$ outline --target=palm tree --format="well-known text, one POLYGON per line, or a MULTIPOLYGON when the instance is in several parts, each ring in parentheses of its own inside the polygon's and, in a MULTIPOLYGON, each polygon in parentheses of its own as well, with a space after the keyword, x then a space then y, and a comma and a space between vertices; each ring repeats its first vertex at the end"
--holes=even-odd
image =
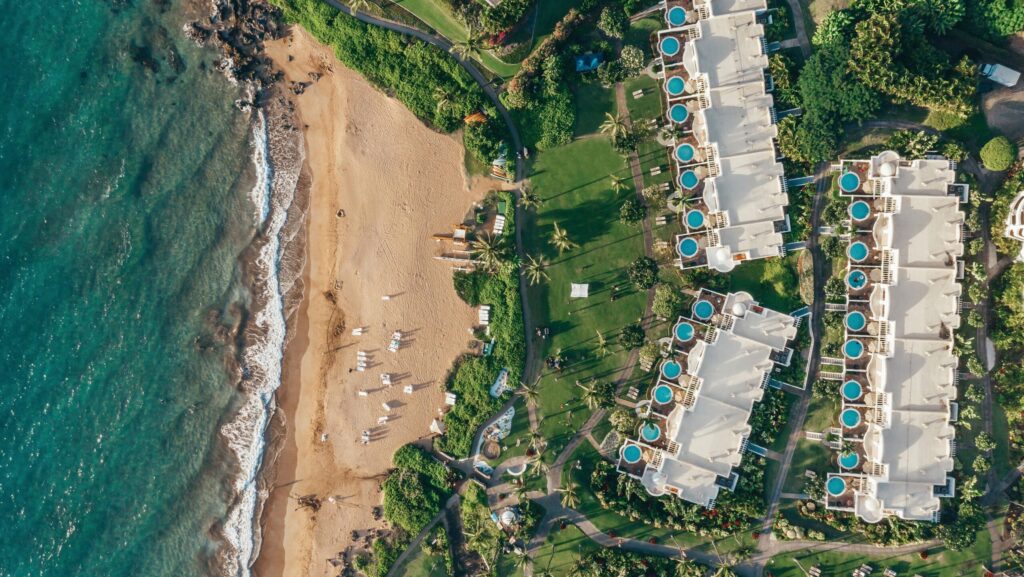
POLYGON ((543 280, 550 279, 546 269, 548 262, 542 257, 538 259, 532 256, 527 256, 527 261, 523 267, 523 273, 529 281, 531 286, 537 284, 543 280))
POLYGON ((557 490, 562 494, 561 503, 564 507, 571 508, 579 507, 580 499, 578 493, 578 487, 575 481, 570 479, 563 487, 557 490))
POLYGON ((356 15, 360 11, 364 12, 368 10, 371 5, 370 0, 349 0, 349 5, 352 15, 356 15))
POLYGON ((550 466, 544 462, 542 458, 538 454, 537 458, 532 461, 533 466, 532 468, 533 474, 537 477, 541 478, 546 476, 550 470, 550 466))
POLYGON ((521 383, 520 395, 522 395, 528 406, 532 406, 536 407, 539 400, 539 378, 531 384, 521 383))
POLYGON ((600 330, 596 330, 597 337, 596 346, 596 350, 597 354, 601 357, 607 356, 608 352, 608 342, 606 338, 600 330))
POLYGON ((617 141, 624 136, 625 136, 628 130, 624 118, 617 114, 613 115, 611 112, 606 112, 606 120, 601 124, 600 129, 601 133, 608 134, 610 135, 613 141, 617 141))
POLYGON ((612 190, 617 193, 627 189, 628 185, 625 178, 620 177, 613 174, 609 176, 611 184, 612 190))
POLYGON ((546 440, 542 434, 536 430, 532 430, 529 435, 529 448, 539 455, 543 450, 546 445, 546 440))
POLYGON ((472 241, 472 246, 473 250, 476 254, 474 260, 479 263, 485 270, 493 272, 498 269, 505 260, 504 247, 503 241, 501 237, 496 238, 490 235, 486 235, 472 241))
POLYGON ((531 187, 524 185, 521 189, 518 204, 525 209, 537 208, 543 204, 543 200, 531 187))
POLYGON ((559 226, 556 221, 554 224, 554 230, 549 241, 554 246, 558 249, 560 255, 565 251, 577 247, 578 245, 569 239, 567 231, 559 226))
POLYGON ((479 58, 484 46, 484 35, 471 28, 468 32, 466 39, 455 42, 452 46, 451 51, 457 54, 463 58, 479 58))
POLYGON ((443 111, 450 107, 453 103, 451 91, 445 87, 439 86, 435 88, 434 93, 433 93, 437 111, 443 111))
POLYGON ((581 398, 589 409, 593 410, 599 407, 601 403, 600 394, 596 385, 592 380, 588 385, 578 384, 583 390, 581 398))

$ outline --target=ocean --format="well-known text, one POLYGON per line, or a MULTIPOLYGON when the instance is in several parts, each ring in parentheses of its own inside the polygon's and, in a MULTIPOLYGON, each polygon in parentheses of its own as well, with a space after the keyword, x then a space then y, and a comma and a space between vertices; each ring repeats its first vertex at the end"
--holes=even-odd
POLYGON ((55 0, 51 2, 0 1, 0 67, 5 105, 0 113, 0 511, 0 576, 124 576, 245 575, 253 547, 252 520, 257 504, 255 477, 273 391, 279 379, 283 329, 280 237, 295 187, 302 149, 291 148, 295 134, 267 138, 267 119, 234 106, 246 91, 215 69, 216 49, 199 47, 183 35, 182 24, 209 9, 158 0, 55 0))

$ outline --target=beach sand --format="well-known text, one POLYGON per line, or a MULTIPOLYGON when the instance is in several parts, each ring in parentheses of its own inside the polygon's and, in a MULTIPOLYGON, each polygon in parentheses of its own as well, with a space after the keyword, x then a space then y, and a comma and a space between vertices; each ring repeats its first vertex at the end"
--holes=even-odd
POLYGON ((489 183, 482 178, 468 182, 463 166, 463 147, 458 139, 429 130, 400 103, 376 90, 302 30, 295 27, 291 38, 268 44, 268 52, 290 81, 309 82, 311 71, 324 75, 294 99, 304 131, 311 185, 307 232, 304 300, 290 324, 291 334, 284 361, 284 379, 276 397, 286 426, 269 479, 272 487, 261 521, 264 542, 253 572, 261 577, 336 575, 328 561, 351 544, 350 533, 383 526, 372 519, 372 508, 380 503, 379 485, 391 465, 391 455, 400 446, 425 436, 443 401, 443 380, 454 359, 466 349, 477 314, 454 293, 449 266, 432 258, 438 251, 432 233, 448 232, 485 193, 489 183), (312 493, 325 500, 318 513, 298 508, 297 497, 312 493), (394 330, 403 332, 402 347, 396 354, 386 350, 394 330), (355 371, 358 349, 368 353, 370 366, 364 373, 355 371), (376 427, 386 401, 396 405, 386 426, 376 427), (373 441, 365 446, 358 441, 363 430, 373 430, 373 441), (393 374, 394 387, 382 387, 380 374, 393 374), (355 327, 365 327, 362 337, 350 335, 355 327), (402 393, 407 384, 416 388, 412 395, 402 393), (369 397, 358 397, 359 390, 369 390, 369 397))

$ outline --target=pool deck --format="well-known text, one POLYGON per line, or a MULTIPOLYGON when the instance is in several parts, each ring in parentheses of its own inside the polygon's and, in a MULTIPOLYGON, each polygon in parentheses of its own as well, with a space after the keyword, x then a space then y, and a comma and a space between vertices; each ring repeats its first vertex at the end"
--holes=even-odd
MULTIPOLYGON (((715 328, 697 332, 697 338, 689 342, 685 355, 676 349, 676 358, 681 360, 686 375, 679 380, 691 383, 689 389, 696 398, 690 403, 675 403, 665 420, 663 449, 639 475, 633 469, 620 471, 638 478, 652 495, 674 494, 687 501, 708 507, 712 506, 721 488, 729 485, 734 469, 741 461, 746 439, 750 433, 749 419, 755 403, 763 397, 764 389, 773 366, 772 354, 786 349, 786 345, 796 336, 796 321, 793 317, 762 307, 747 293, 719 294, 703 288, 699 298, 711 302, 715 311, 710 323, 715 328)), ((694 319, 680 317, 698 327, 702 324, 694 319)), ((647 414, 662 412, 652 404, 647 414)))
MULTIPOLYGON (((856 268, 868 270, 872 280, 870 293, 848 290, 848 309, 862 311, 868 319, 867 331, 846 331, 847 335, 864 341, 868 351, 857 361, 846 360, 847 375, 863 371, 866 394, 857 401, 842 400, 842 409, 855 408, 866 417, 863 425, 843 433, 849 439, 858 441, 864 460, 857 475, 865 481, 848 490, 853 499, 829 500, 829 508, 851 511, 870 523, 891 515, 910 520, 937 520, 941 504, 934 488, 949 485, 953 464, 955 430, 951 405, 957 396, 957 359, 953 352, 953 332, 960 324, 960 285, 957 278, 957 260, 963 256, 961 199, 948 191, 956 176, 949 160, 939 158, 905 161, 893 152, 885 152, 868 160, 842 161, 840 170, 857 172, 863 178, 857 191, 843 195, 868 202, 872 210, 871 218, 853 222, 855 240, 870 234, 879 258, 856 268)), ((841 476, 850 480, 850 471, 841 476)))

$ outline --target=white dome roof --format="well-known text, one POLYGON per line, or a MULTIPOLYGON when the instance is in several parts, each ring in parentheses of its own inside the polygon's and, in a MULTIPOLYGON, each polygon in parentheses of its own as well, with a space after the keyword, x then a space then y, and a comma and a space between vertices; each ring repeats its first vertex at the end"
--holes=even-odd
POLYGON ((745 304, 740 302, 735 302, 732 307, 732 311, 731 311, 734 316, 741 317, 745 315, 747 308, 745 304))

